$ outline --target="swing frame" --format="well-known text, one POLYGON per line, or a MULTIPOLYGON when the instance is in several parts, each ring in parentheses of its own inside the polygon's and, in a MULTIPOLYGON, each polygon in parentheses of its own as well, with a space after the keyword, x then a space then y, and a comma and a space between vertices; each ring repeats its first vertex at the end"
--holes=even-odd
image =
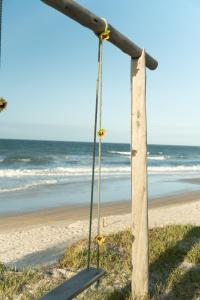
MULTIPOLYGON (((131 190, 132 212, 132 263, 133 267, 132 276, 132 298, 142 298, 148 295, 149 278, 148 277, 148 201, 147 178, 147 138, 146 103, 146 67, 153 71, 158 67, 158 62, 151 56, 110 25, 106 23, 106 30, 105 27, 105 19, 100 18, 72 0, 40 0, 71 18, 82 25, 92 30, 98 37, 109 33, 109 41, 131 57, 131 190)), ((90 214, 89 246, 88 257, 88 264, 87 268, 83 270, 41 298, 41 300, 68 300, 73 298, 101 278, 105 273, 104 269, 90 267, 90 256, 91 228, 93 199, 91 199, 90 214)), ((1 57, 1 32, 2 10, 2 0, 0 0, 0 59, 1 57)), ((1 110, 5 108, 7 102, 3 99, 4 102, 1 103, 1 110)), ((94 134, 96 142, 96 129, 94 134)))
MULTIPOLYGON (((158 67, 158 62, 151 56, 114 28, 112 25, 108 24, 108 28, 110 31, 110 37, 108 41, 113 44, 131 57, 131 190, 132 212, 132 235, 133 233, 132 260, 133 269, 132 276, 132 297, 141 298, 148 294, 148 202, 147 179, 147 134, 146 111, 146 67, 153 71, 158 67)), ((73 298, 100 278, 105 274, 105 270, 92 268, 88 267, 40 299, 42 300, 68 300, 73 298), (70 295, 70 289, 74 291, 70 295)), ((98 36, 105 30, 105 22, 100 18, 72 0, 41 0, 41 1, 59 11, 84 26, 92 30, 98 36)))

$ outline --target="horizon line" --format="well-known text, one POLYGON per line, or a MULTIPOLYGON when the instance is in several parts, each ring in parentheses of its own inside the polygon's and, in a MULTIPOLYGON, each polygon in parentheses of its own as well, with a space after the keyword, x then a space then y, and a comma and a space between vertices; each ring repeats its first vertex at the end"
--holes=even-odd
MULTIPOLYGON (((93 143, 93 141, 86 141, 76 140, 78 141, 72 140, 59 140, 39 139, 34 139, 16 138, 1 138, 0 136, 0 140, 11 140, 26 141, 30 141, 47 142, 66 142, 83 143, 93 143)), ((163 146, 174 146, 191 147, 200 147, 200 145, 192 145, 174 144, 165 144, 147 143, 147 147, 148 145, 163 146)), ((128 142, 102 142, 105 144, 131 144, 128 142)), ((98 140, 97 143, 98 145, 98 140)))

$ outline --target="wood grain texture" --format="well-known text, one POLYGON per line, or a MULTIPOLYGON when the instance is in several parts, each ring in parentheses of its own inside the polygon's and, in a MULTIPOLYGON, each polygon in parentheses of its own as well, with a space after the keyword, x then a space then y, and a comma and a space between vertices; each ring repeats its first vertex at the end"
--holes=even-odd
MULTIPOLYGON (((43 2, 52 7, 71 18, 82 25, 92 30, 96 34, 98 35, 103 32, 105 28, 105 24, 103 20, 88 10, 72 0, 40 0, 43 2)), ((142 49, 125 36, 118 31, 111 25, 109 23, 109 29, 111 30, 109 42, 110 42, 120 49, 125 53, 129 55, 133 58, 139 58, 142 53, 142 49)), ((153 70, 157 68, 158 63, 153 57, 146 53, 146 65, 149 69, 153 70)))
POLYGON ((147 189, 147 135, 146 112, 146 79, 145 56, 145 51, 143 50, 141 57, 136 60, 131 59, 131 100, 131 157, 131 183, 132 189, 131 193, 132 201, 132 230, 133 236, 132 259, 133 268, 132 279, 132 291, 133 295, 139 298, 148 294, 148 204, 147 200, 148 196, 147 189))
POLYGON ((85 269, 80 272, 56 288, 51 291, 39 300, 68 300, 72 299, 86 289, 92 284, 100 279, 105 273, 105 271, 101 269, 92 268, 86 269, 85 269))

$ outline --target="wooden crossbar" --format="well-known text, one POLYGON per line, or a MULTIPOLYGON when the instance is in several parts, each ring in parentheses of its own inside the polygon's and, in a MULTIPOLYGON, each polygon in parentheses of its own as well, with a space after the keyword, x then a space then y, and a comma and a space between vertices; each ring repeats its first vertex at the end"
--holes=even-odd
POLYGON ((91 285, 97 281, 103 276, 104 276, 105 272, 103 269, 89 268, 83 270, 74 276, 57 287, 41 298, 40 300, 68 300, 72 299, 86 289, 91 285))
MULTIPOLYGON (((79 23, 84 26, 92 30, 96 34, 98 35, 103 32, 105 28, 105 24, 103 20, 99 17, 94 14, 74 1, 72 0, 40 0, 43 2, 61 12, 79 23)), ((138 59, 142 53, 142 49, 121 33, 117 30, 109 23, 109 29, 111 30, 110 35, 109 41, 124 52, 133 58, 138 59)), ((153 70, 157 68, 158 63, 153 57, 146 53, 146 65, 149 69, 153 70)))

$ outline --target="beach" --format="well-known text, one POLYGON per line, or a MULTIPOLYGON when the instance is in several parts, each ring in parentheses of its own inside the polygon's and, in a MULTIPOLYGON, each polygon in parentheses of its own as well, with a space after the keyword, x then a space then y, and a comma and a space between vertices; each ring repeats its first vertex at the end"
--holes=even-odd
MULTIPOLYGON (((0 140, 0 238, 1 249, 0 254, 0 262, 19 268, 27 266, 35 266, 54 263, 63 253, 65 248, 75 242, 88 236, 89 203, 91 190, 91 183, 92 143, 82 142, 69 142, 18 140, 0 140)), ((148 145, 148 180, 149 228, 173 223, 180 224, 200 224, 200 182, 199 178, 200 162, 200 147, 160 145, 148 145)), ((126 229, 131 227, 131 195, 130 144, 104 143, 103 149, 101 192, 102 207, 101 212, 101 227, 104 235, 126 229)), ((93 226, 93 236, 96 236, 97 218, 96 207, 94 207, 93 226)), ((97 178, 95 178, 94 204, 97 200, 97 178)))
MULTIPOLYGON (((43 264, 47 264, 54 263, 62 255, 65 248, 80 239, 87 238, 88 232, 88 218, 89 210, 87 205, 68 205, 63 207, 44 210, 36 212, 2 216, 0 222, 0 240, 1 246, 0 257, 0 261, 8 265, 18 268, 22 268, 28 266, 37 266, 43 264)), ((154 199, 149 202, 149 228, 171 224, 192 224, 200 226, 200 192, 195 191, 187 193, 154 199)), ((104 235, 114 232, 120 231, 131 227, 131 204, 129 201, 106 203, 102 205, 101 216, 101 230, 104 235)), ((96 207, 94 208, 93 229, 93 235, 95 235, 97 225, 96 214, 96 207)))

